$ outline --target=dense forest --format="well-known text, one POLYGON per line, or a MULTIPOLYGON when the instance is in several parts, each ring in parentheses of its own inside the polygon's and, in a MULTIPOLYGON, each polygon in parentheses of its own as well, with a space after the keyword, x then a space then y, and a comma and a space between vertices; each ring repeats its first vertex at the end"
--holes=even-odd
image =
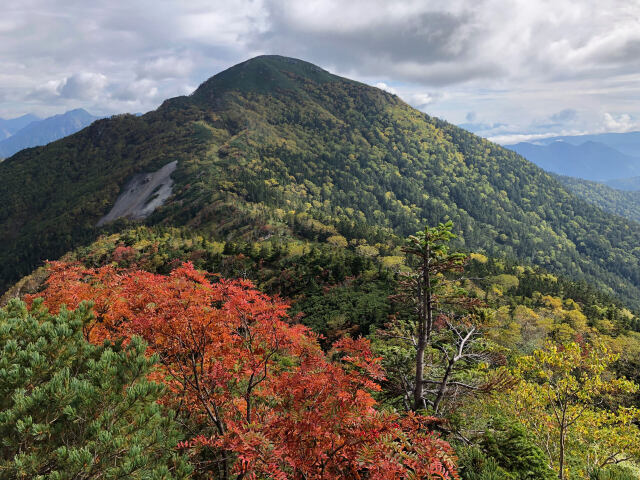
POLYGON ((573 192, 588 201, 598 206, 603 210, 626 218, 637 222, 640 221, 640 191, 634 190, 619 190, 598 182, 594 182, 577 178, 560 176, 559 177, 560 182, 573 192))
POLYGON ((293 479, 631 480, 640 477, 640 269, 640 224, 610 214, 569 192, 560 181, 512 152, 413 109, 392 94, 335 76, 300 60, 268 56, 250 60, 209 79, 193 95, 169 100, 153 113, 107 118, 72 136, 42 148, 29 149, 0 163, 0 211, 0 386, 0 479, 293 479), (102 228, 95 227, 133 173, 153 171, 176 159, 173 196, 142 224, 122 218, 102 228))
POLYGON ((497 256, 514 257, 578 279, 586 280, 636 306, 639 295, 638 243, 640 226, 609 214, 569 193, 558 181, 518 155, 442 121, 427 116, 384 91, 334 76, 306 62, 268 55, 247 61, 209 79, 191 96, 168 100, 157 110, 141 117, 127 116, 98 121, 84 131, 45 147, 26 150, 0 163, 0 194, 5 201, 0 206, 0 284, 4 288, 37 266, 97 237, 96 222, 107 212, 131 173, 151 171, 177 159, 174 198, 150 220, 155 223, 188 226, 217 234, 220 240, 230 237, 256 239, 265 234, 261 229, 266 223, 291 234, 291 222, 305 236, 324 240, 336 233, 347 240, 375 246, 390 237, 401 238, 428 224, 450 219, 456 226, 459 246, 497 256))
MULTIPOLYGON (((516 479, 565 478, 629 479, 637 477, 639 400, 640 319, 619 302, 586 284, 555 276, 541 269, 479 254, 460 254, 449 248, 451 237, 429 238, 439 266, 433 268, 434 320, 424 359, 424 406, 413 406, 415 349, 407 336, 420 316, 412 283, 421 268, 418 234, 389 252, 373 252, 372 247, 272 237, 254 242, 218 242, 183 227, 137 227, 103 237, 22 279, 2 301, 9 304, 0 313, 0 343, 4 351, 1 376, 5 436, 16 441, 4 446, 0 478, 30 478, 48 468, 61 474, 47 478, 95 478, 104 470, 133 478, 240 478, 252 474, 265 478, 349 478, 399 478, 417 478, 516 479), (554 421, 555 404, 546 394, 560 384, 578 389, 562 400, 575 417, 568 426, 554 421), (126 452, 111 468, 98 459, 126 452), (186 348, 196 358, 195 370, 184 364, 186 348), (353 443, 338 455, 329 453, 347 439, 353 443), (29 456, 14 457, 20 445, 28 445, 29 456), (118 397, 118 385, 127 385, 133 393, 118 397), (117 412, 124 425, 100 414, 117 412), (203 397, 198 382, 216 390, 203 397), (27 395, 21 386, 31 383, 39 388, 27 395), (211 419, 206 409, 214 406, 219 410, 211 419), (73 382, 59 393, 72 371, 73 382), (560 467, 560 438, 565 443, 560 467), (224 428, 215 422, 223 414, 224 428), (23 297, 28 305, 11 298, 23 297)), ((451 224, 425 230, 449 233, 451 224)))

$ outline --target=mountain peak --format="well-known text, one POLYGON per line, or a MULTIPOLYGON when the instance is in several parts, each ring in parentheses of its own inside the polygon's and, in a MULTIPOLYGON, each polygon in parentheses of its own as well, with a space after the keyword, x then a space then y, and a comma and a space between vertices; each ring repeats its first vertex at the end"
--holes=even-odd
POLYGON ((203 83, 193 94, 193 98, 210 98, 214 95, 233 90, 246 92, 250 91, 264 93, 279 90, 299 90, 302 83, 308 81, 315 83, 322 83, 348 80, 332 74, 313 64, 299 59, 275 55, 261 55, 233 66, 215 75, 203 83))
POLYGON ((93 116, 88 111, 83 108, 77 108, 68 111, 63 114, 68 115, 89 115, 93 116))
POLYGON ((8 158, 23 149, 36 146, 41 146, 74 133, 87 126, 99 118, 91 114, 82 108, 78 108, 40 120, 33 121, 7 138, 0 137, 0 158, 8 158))

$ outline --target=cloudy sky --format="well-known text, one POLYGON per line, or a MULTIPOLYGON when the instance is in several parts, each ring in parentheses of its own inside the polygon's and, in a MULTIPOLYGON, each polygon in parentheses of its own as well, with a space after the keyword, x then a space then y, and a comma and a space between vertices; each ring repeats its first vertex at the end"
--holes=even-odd
POLYGON ((390 90, 423 111, 463 125, 502 143, 551 135, 640 130, 640 0, 402 0, 386 1, 364 0, 226 0, 21 0, 0 6, 0 118, 10 118, 30 112, 45 116, 80 107, 101 115, 123 112, 143 112, 157 107, 164 98, 190 93, 205 79, 234 64, 259 54, 272 53, 305 59, 330 71, 390 90))

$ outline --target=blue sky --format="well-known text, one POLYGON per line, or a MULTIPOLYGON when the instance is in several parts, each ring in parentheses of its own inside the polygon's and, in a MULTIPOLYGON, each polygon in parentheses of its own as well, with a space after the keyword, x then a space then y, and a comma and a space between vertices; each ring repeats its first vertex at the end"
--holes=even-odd
POLYGON ((234 1, 166 0, 24 0, 3 6, 0 18, 0 117, 9 118, 30 112, 43 116, 81 107, 95 114, 146 111, 157 107, 165 98, 190 93, 197 85, 219 71, 255 55, 270 53, 292 56, 313 62, 335 73, 390 90, 423 111, 463 125, 487 137, 505 143, 555 135, 640 130, 640 2, 636 0, 526 0, 460 0, 332 1, 238 0, 234 1))

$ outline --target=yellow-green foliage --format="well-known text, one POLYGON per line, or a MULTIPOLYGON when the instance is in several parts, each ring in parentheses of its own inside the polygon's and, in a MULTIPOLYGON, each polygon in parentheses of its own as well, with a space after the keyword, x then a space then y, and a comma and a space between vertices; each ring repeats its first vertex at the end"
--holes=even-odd
POLYGON ((328 243, 337 247, 343 247, 341 248, 347 247, 348 243, 346 239, 346 238, 341 235, 335 235, 328 237, 326 241, 328 243))
POLYGON ((633 282, 640 265, 640 226, 606 214, 569 194, 555 179, 512 152, 412 108, 390 93, 328 74, 311 75, 293 63, 276 57, 261 57, 213 77, 189 97, 175 98, 143 117, 125 116, 99 121, 83 132, 41 149, 27 150, 0 164, 0 289, 29 271, 44 258, 54 258, 97 237, 96 221, 109 209, 127 179, 135 172, 153 169, 178 159, 173 199, 150 220, 167 225, 184 225, 216 234, 218 241, 240 239, 252 242, 275 234, 293 233, 314 242, 341 235, 349 242, 363 240, 375 247, 414 233, 425 225, 452 219, 458 231, 458 245, 491 256, 521 257, 567 276, 584 277, 606 291, 620 294, 633 305, 638 305, 640 287, 633 282))
POLYGON ((469 258, 483 264, 486 264, 488 260, 487 256, 477 253, 471 253, 469 258))
POLYGON ((549 453, 549 459, 560 470, 559 462, 563 463, 562 476, 570 474, 572 469, 580 470, 574 478, 585 478, 590 470, 640 457, 640 431, 635 423, 640 419, 640 411, 633 407, 611 409, 597 401, 604 396, 632 393, 638 391, 638 386, 630 381, 610 375, 607 371, 619 357, 599 342, 584 348, 572 342, 559 345, 549 344, 530 355, 520 358, 514 373, 519 382, 514 389, 501 399, 503 407, 510 410, 537 435, 539 443, 549 453), (578 467, 572 467, 566 460, 575 456, 581 461, 578 467))

